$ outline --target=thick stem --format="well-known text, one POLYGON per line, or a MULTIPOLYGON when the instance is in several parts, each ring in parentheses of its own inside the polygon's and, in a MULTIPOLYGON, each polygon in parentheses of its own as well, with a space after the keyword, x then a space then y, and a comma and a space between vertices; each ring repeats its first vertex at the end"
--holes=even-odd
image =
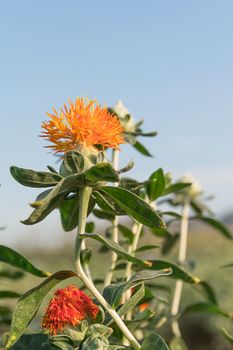
MULTIPOLYGON (((181 265, 185 263, 186 260, 187 246, 188 230, 189 218, 190 202, 188 197, 185 198, 183 209, 182 212, 181 224, 180 241, 179 249, 178 260, 181 265)), ((181 280, 177 280, 175 285, 175 289, 173 299, 171 310, 171 315, 175 317, 178 314, 180 305, 182 292, 183 288, 183 283, 181 280)), ((172 328, 174 335, 179 336, 181 335, 178 322, 176 319, 172 324, 172 328)))
POLYGON ((80 192, 79 223, 77 236, 76 240, 75 251, 75 255, 76 267, 78 275, 85 285, 100 303, 111 316, 117 325, 129 341, 133 348, 137 350, 140 349, 140 345, 126 326, 120 317, 117 313, 107 302, 102 295, 96 288, 91 280, 86 275, 81 264, 80 258, 80 254, 82 243, 82 238, 80 237, 85 231, 86 219, 88 204, 91 192, 91 187, 84 187, 80 192))
MULTIPOLYGON (((117 259, 117 255, 115 252, 111 252, 111 263, 110 268, 106 275, 105 279, 104 286, 105 287, 111 284, 114 272, 114 270, 116 266, 117 259)), ((119 238, 119 234, 118 225, 119 221, 118 216, 115 216, 113 223, 113 227, 112 236, 114 242, 118 243, 119 238)), ((112 164, 113 168, 117 170, 117 169, 119 165, 119 150, 114 149, 112 155, 112 164)), ((118 185, 118 183, 114 183, 114 186, 117 187, 118 185)))

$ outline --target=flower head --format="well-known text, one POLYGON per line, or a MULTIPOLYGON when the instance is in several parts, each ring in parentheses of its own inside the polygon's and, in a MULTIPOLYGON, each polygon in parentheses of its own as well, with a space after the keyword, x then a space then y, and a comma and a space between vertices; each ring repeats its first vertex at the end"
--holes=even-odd
POLYGON ((97 305, 93 303, 92 299, 89 297, 82 291, 76 288, 73 284, 62 289, 58 289, 55 293, 55 297, 51 299, 51 300, 42 321, 42 328, 46 329, 52 334, 57 334, 57 332, 62 331, 68 326, 74 326, 79 325, 82 320, 88 317, 95 319, 99 311, 99 309, 97 305))
POLYGON ((107 108, 103 108, 94 101, 89 101, 82 98, 77 98, 74 103, 70 101, 68 108, 64 103, 64 108, 61 108, 58 113, 54 108, 52 114, 48 113, 50 120, 42 122, 42 128, 44 129, 41 136, 54 144, 47 147, 52 149, 55 153, 64 152, 75 149, 79 146, 91 147, 100 145, 104 148, 118 148, 118 145, 124 143, 124 139, 122 135, 123 129, 118 119, 112 114, 108 112, 107 108))

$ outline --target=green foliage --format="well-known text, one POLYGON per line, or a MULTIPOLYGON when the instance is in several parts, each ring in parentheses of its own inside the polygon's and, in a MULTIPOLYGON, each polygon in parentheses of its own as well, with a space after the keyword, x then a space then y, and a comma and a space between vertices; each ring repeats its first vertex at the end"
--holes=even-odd
MULTIPOLYGON (((120 174, 130 170, 134 165, 133 161, 117 171, 117 150, 113 150, 113 165, 108 159, 101 144, 89 149, 82 144, 75 150, 64 153, 58 173, 53 167, 48 166, 49 173, 12 166, 10 170, 14 179, 24 186, 47 189, 40 193, 31 205, 35 209, 23 223, 29 225, 38 223, 46 218, 53 210, 59 209, 63 231, 70 231, 78 227, 78 233, 75 249, 75 258, 77 273, 72 271, 59 271, 52 275, 39 269, 18 253, 8 247, 0 246, 0 261, 21 269, 38 277, 47 277, 42 283, 21 296, 16 291, 0 290, 0 298, 19 298, 13 316, 6 348, 16 350, 32 349, 91 350, 116 349, 169 350, 161 335, 149 331, 179 321, 180 317, 189 313, 202 312, 229 319, 231 315, 219 306, 215 291, 207 281, 203 281, 186 270, 194 268, 185 257, 179 259, 177 264, 157 258, 147 258, 157 253, 148 251, 160 248, 163 255, 168 254, 175 244, 180 244, 179 249, 184 249, 182 240, 184 228, 190 219, 202 221, 220 232, 225 238, 232 239, 232 233, 228 227, 211 216, 211 212, 202 199, 200 190, 192 193, 193 183, 183 180, 173 183, 171 173, 166 173, 160 168, 155 171, 143 183, 128 177, 120 177, 120 174), (90 325, 85 320, 70 329, 68 323, 63 330, 54 335, 37 334, 23 335, 28 325, 35 316, 42 302, 56 285, 71 277, 79 277, 84 285, 93 295, 101 311, 90 325), (161 277, 175 279, 189 284, 189 288, 200 292, 205 295, 206 301, 196 301, 184 309, 180 306, 176 314, 171 314, 170 300, 173 294, 171 286, 166 283, 155 283, 151 281, 161 277), (92 256, 92 252, 83 240, 90 238, 101 243, 101 252, 111 251, 111 261, 106 259, 106 265, 109 265, 109 278, 92 281, 89 265, 92 256), (108 220, 111 224, 102 235, 95 233, 95 226, 93 222, 86 223, 86 217, 92 213, 100 219, 108 220), (140 244, 144 233, 143 226, 147 226, 155 241, 158 237, 160 245, 156 242, 140 244), (164 203, 175 209, 162 212, 153 209, 164 203), (95 285, 104 282, 103 299, 95 285), (133 333, 140 328, 139 337, 144 340, 140 346, 133 333), (120 216, 128 216, 131 220, 128 226, 120 216), (193 217, 185 213, 185 208, 195 213, 193 217), (132 340, 130 346, 125 345, 125 337, 132 340), (176 207, 181 207, 181 214, 176 212, 176 207), (142 254, 143 258, 138 258, 138 253, 142 254), (123 319, 128 329, 122 323, 123 319)), ((144 132, 141 128, 143 121, 136 123, 125 107, 120 104, 109 111, 120 121, 124 129, 123 136, 138 152, 151 158, 151 153, 138 140, 138 136, 155 136, 156 132, 144 132)), ((174 336, 170 343, 170 350, 187 350, 187 346, 181 337, 174 336)), ((11 317, 11 309, 0 307, 0 323, 9 324, 11 317)), ((19 278, 20 273, 4 270, 0 272, 0 278, 19 278)), ((232 336, 224 329, 224 336, 232 345, 232 336)), ((232 267, 231 263, 224 267, 232 267)))
POLYGON ((149 333, 145 338, 142 345, 141 350, 169 350, 169 349, 165 342, 162 338, 162 337, 157 334, 153 332, 154 333, 149 333))
POLYGON ((230 314, 220 309, 216 304, 213 304, 201 302, 200 303, 196 303, 188 306, 184 309, 183 314, 191 313, 196 312, 203 312, 210 313, 216 315, 222 316, 228 318, 230 317, 230 314))
POLYGON ((61 271, 54 274, 49 277, 36 287, 30 290, 20 298, 18 302, 14 311, 11 326, 9 337, 8 342, 7 340, 6 348, 9 349, 13 346, 23 333, 32 319, 33 319, 37 312, 43 300, 50 290, 60 282, 66 279, 71 277, 76 276, 76 273, 69 271, 61 271))
MULTIPOLYGON (((20 268, 26 272, 28 272, 36 276, 41 277, 46 277, 50 275, 50 273, 42 271, 37 268, 24 257, 20 254, 18 253, 14 250, 8 247, 1 245, 0 246, 0 261, 7 263, 15 267, 20 268)), ((12 275, 15 276, 17 275, 12 275)))
POLYGON ((120 206, 129 216, 143 224, 150 227, 166 227, 163 221, 152 207, 144 201, 138 196, 129 191, 122 188, 111 187, 105 186, 98 190, 106 194, 116 202, 116 204, 120 206))
POLYGON ((213 218, 201 216, 196 216, 198 217, 192 217, 192 219, 202 221, 207 224, 214 228, 215 229, 219 232, 225 237, 229 239, 233 239, 232 233, 228 227, 221 222, 213 218))
POLYGON ((60 175, 52 173, 46 172, 41 172, 28 169, 19 168, 15 166, 11 166, 10 169, 11 174, 16 181, 25 186, 37 188, 41 188, 55 186, 62 178, 60 175))
POLYGON ((150 201, 154 201, 164 193, 166 185, 166 181, 164 175, 163 170, 160 168, 152 174, 149 178, 149 180, 147 186, 147 194, 150 200, 150 201))

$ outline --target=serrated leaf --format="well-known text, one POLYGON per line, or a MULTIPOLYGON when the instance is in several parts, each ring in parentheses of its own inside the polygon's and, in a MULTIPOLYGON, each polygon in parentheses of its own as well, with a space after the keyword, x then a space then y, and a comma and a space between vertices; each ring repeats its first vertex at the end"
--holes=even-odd
POLYGON ((108 196, 131 217, 141 223, 147 226, 152 227, 165 227, 165 224, 156 211, 148 204, 137 195, 125 189, 118 187, 113 187, 108 186, 99 188, 99 192, 104 193, 108 196))
POLYGON ((207 217, 199 216, 195 216, 197 217, 192 217, 191 219, 202 221, 205 223, 206 223, 212 227, 217 230, 224 236, 229 239, 233 239, 232 233, 228 227, 221 222, 215 219, 207 217))
POLYGON ((9 338, 6 345, 6 349, 10 349, 17 341, 23 333, 29 324, 36 314, 43 300, 50 290, 54 287, 59 283, 64 280, 71 277, 77 276, 76 272, 70 271, 59 271, 49 277, 39 285, 29 291, 21 297, 17 303, 13 314, 9 338))
POLYGON ((110 163, 102 163, 95 165, 87 170, 85 173, 87 180, 93 183, 100 181, 114 182, 118 182, 119 181, 119 177, 117 171, 112 167, 110 163))
POLYGON ((146 335, 145 340, 144 340, 142 345, 141 350, 169 350, 169 349, 165 342, 161 336, 153 332, 154 333, 148 333, 150 334, 146 335))
POLYGON ((7 263, 15 267, 20 268, 25 271, 30 273, 38 277, 48 277, 51 273, 43 271, 37 268, 28 260, 20 254, 14 250, 8 247, 1 245, 0 246, 0 261, 6 263, 7 263))
POLYGON ((62 178, 59 174, 55 174, 50 172, 43 172, 20 168, 15 166, 11 166, 10 169, 11 174, 16 181, 25 186, 37 188, 50 187, 55 186, 62 178))
POLYGON ((163 194, 164 190, 165 190, 166 182, 164 175, 163 170, 160 168, 151 175, 147 184, 146 188, 147 194, 150 200, 150 201, 154 201, 163 194))

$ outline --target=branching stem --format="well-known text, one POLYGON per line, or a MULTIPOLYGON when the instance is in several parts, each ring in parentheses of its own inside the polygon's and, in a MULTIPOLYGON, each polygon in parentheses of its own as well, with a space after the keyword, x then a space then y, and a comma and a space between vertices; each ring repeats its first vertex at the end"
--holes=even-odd
POLYGON ((84 271, 80 259, 80 252, 82 248, 82 243, 83 239, 80 237, 85 233, 86 219, 88 205, 91 193, 91 187, 84 187, 80 192, 80 196, 79 219, 79 223, 75 247, 75 260, 77 272, 81 280, 94 296, 111 316, 117 325, 131 344, 133 348, 137 350, 141 348, 139 344, 133 335, 126 326, 120 317, 117 313, 107 302, 100 292, 96 288, 93 283, 88 277, 84 271))

